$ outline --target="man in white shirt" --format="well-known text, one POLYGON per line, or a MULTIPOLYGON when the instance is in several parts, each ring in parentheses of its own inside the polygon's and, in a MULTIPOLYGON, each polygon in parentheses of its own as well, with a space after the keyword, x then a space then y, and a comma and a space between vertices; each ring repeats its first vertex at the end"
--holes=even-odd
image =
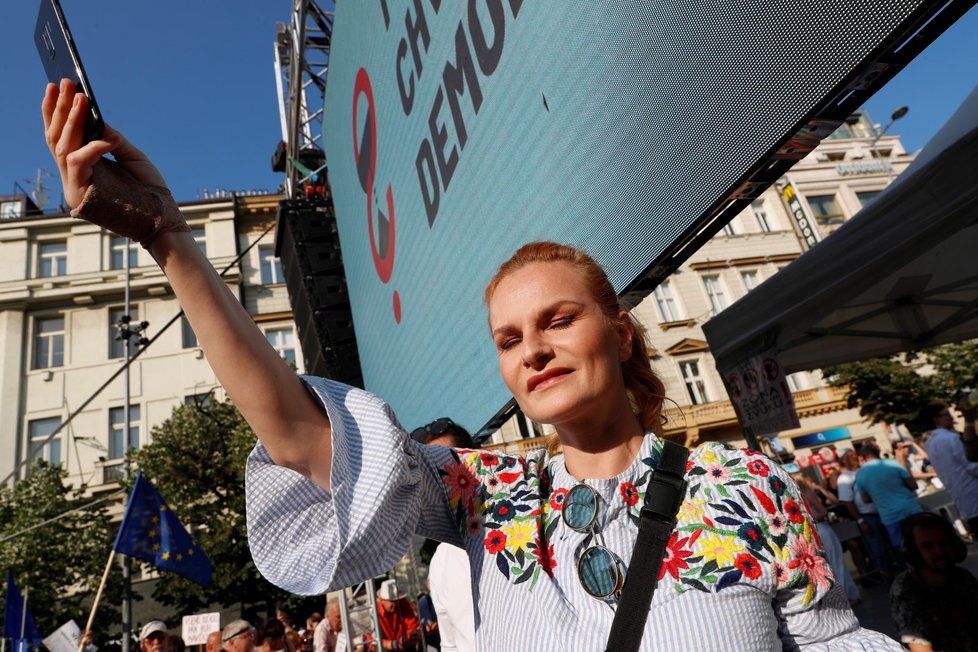
POLYGON ((870 549, 870 553, 877 568, 884 576, 891 576, 893 571, 893 560, 885 527, 874 504, 863 500, 856 484, 856 472, 860 466, 859 457, 853 449, 843 449, 836 452, 841 453, 840 460, 843 468, 838 478, 837 491, 839 499, 846 507, 849 513, 857 522, 870 549))
MULTIPOLYGON (((927 454, 933 467, 941 481, 954 500, 962 517, 967 523, 973 535, 978 534, 978 462, 968 462, 961 435, 954 430, 954 418, 947 404, 940 401, 933 401, 925 407, 925 414, 935 426, 925 445, 927 454)), ((974 425, 970 419, 965 429, 970 428, 973 435, 974 425)))
POLYGON ((340 611, 338 602, 335 598, 328 601, 326 608, 326 617, 315 627, 313 639, 313 646, 314 652, 335 652, 337 645, 338 635, 342 628, 340 611))
POLYGON ((429 577, 432 601, 438 618, 442 652, 475 652, 476 646, 471 581, 465 581, 470 579, 469 559, 467 553, 460 548, 446 543, 440 543, 432 557, 429 567, 429 577))

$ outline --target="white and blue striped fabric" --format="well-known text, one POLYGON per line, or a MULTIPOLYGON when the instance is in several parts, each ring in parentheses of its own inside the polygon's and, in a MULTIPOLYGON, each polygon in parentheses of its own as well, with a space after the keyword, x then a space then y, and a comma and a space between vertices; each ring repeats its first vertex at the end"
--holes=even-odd
MULTIPOLYGON (((294 472, 275 465, 259 443, 249 459, 247 471, 248 531, 253 558, 263 575, 278 586, 299 594, 323 594, 386 572, 403 556, 413 533, 463 547, 469 554, 479 650, 604 650, 614 613, 613 605, 586 595, 576 574, 577 559, 594 537, 565 527, 559 517, 562 497, 578 481, 567 473, 561 456, 550 457, 542 451, 523 459, 487 451, 459 451, 413 443, 386 404, 370 393, 325 379, 303 379, 326 408, 332 427, 333 454, 330 491, 294 472)), ((647 621, 642 650, 902 650, 901 646, 885 636, 861 628, 828 572, 794 484, 773 461, 717 446, 692 450, 686 496, 647 621)), ((587 481, 603 499, 598 529, 606 546, 629 564, 636 533, 635 516, 662 443, 650 433, 633 465, 616 478, 587 481)))

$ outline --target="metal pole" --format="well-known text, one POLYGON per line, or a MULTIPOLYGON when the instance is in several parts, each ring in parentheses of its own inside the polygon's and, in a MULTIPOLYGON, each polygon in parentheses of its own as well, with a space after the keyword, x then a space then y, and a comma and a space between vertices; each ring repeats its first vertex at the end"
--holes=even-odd
POLYGON ((22 615, 20 633, 20 647, 23 652, 27 652, 27 647, 25 637, 26 621, 28 610, 29 587, 25 586, 24 590, 23 601, 22 615))
MULTIPOLYGON (((129 330, 130 318, 131 287, 130 250, 132 244, 130 240, 126 239, 124 252, 125 292, 123 316, 124 323, 122 331, 124 342, 125 359, 124 384, 124 418, 123 449, 128 451, 130 430, 130 381, 131 335, 129 330)), ((132 567, 129 555, 125 555, 123 561, 123 599, 121 619, 122 633, 122 652, 130 652, 132 624, 131 619, 131 579, 132 567)), ((124 463, 123 470, 127 481, 129 476, 128 465, 124 463)), ((128 501, 128 493, 124 501, 124 509, 128 501)))
MULTIPOLYGON (((882 162, 881 154, 877 146, 878 141, 885 135, 895 122, 905 116, 908 111, 908 107, 903 106, 894 111, 889 122, 884 126, 882 130, 878 131, 871 144, 871 150, 874 155, 874 159, 879 162, 882 162)), ((893 178, 893 174, 892 163, 887 170, 887 174, 888 182, 892 182, 893 178)))
MULTIPOLYGON (((342 630, 339 635, 346 638, 346 650, 354 650, 353 640, 353 636, 349 614, 348 599, 348 589, 344 588, 339 593, 337 600, 340 613, 342 630)), ((328 611, 328 599, 327 601, 327 613, 328 611)), ((355 591, 352 592, 355 598, 355 591)))
POLYGON ((368 602, 371 607, 370 611, 372 618, 372 624, 378 652, 382 649, 382 637, 377 606, 376 593, 373 580, 371 579, 366 582, 368 602))

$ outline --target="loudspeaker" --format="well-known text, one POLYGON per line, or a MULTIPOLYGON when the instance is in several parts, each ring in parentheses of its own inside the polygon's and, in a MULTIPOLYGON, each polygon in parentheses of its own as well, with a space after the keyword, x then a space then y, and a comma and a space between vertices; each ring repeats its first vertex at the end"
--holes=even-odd
POLYGON ((280 258, 307 373, 333 379, 362 388, 363 383, 335 218, 331 199, 327 197, 285 200, 279 203, 276 236, 276 255, 280 258))

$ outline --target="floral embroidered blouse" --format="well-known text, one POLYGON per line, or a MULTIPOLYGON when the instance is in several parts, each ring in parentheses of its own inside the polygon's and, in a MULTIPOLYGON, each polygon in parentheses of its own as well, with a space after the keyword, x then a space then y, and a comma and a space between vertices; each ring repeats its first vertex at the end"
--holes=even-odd
MULTIPOLYGON (((603 650, 614 614, 614 603, 588 596, 577 577, 577 561, 594 536, 567 528, 559 517, 565 496, 578 481, 565 470, 563 459, 540 450, 523 457, 482 450, 461 450, 419 445, 408 437, 385 402, 366 392, 321 378, 305 378, 308 387, 326 407, 334 434, 330 492, 290 470, 275 466, 259 443, 248 462, 248 537, 257 566, 270 581, 295 593, 322 594, 388 571, 406 551, 412 533, 461 546, 469 555, 479 650, 603 650)), ((666 552, 646 626, 642 650, 775 650, 800 648, 826 650, 900 650, 902 646, 881 634, 861 629, 833 579, 798 489, 787 474, 765 456, 712 443, 690 451, 685 496, 666 552)), ((597 529, 605 544, 628 565, 642 562, 631 559, 640 507, 663 443, 649 433, 631 467, 613 479, 584 480, 601 496, 597 529)))

